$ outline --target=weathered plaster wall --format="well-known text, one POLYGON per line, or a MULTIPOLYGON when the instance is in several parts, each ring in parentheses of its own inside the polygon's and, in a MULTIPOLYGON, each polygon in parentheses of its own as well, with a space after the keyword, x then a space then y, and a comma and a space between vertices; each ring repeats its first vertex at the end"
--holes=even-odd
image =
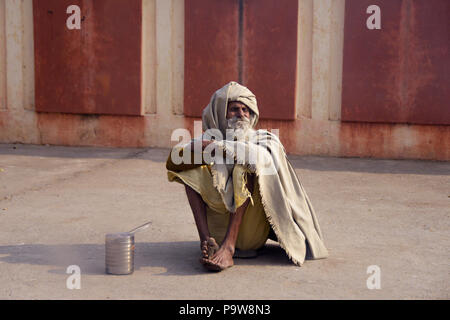
MULTIPOLYGON (((14 142, 44 144, 89 146, 144 147, 148 146, 167 147, 176 143, 170 141, 172 130, 185 127, 193 131, 193 121, 200 119, 183 117, 184 61, 184 0, 143 0, 142 99, 145 115, 141 117, 90 115, 78 115, 34 112, 34 74, 32 0, 0 0, 0 142, 10 143, 14 142)), ((299 0, 299 30, 296 105, 297 121, 283 121, 265 120, 260 122, 259 127, 269 129, 279 129, 280 136, 288 152, 298 154, 392 158, 406 158, 450 160, 450 127, 396 124, 340 123, 344 12, 345 0, 299 0)))
POLYGON ((5 60, 6 55, 6 51, 5 18, 5 0, 0 0, 0 112, 6 109, 6 58, 5 60))
POLYGON ((2 72, 0 75, 1 94, 0 99, 4 103, 0 114, 0 141, 9 142, 40 143, 39 134, 37 127, 37 119, 34 109, 34 74, 32 12, 31 1, 19 0, 2 0, 0 7, 1 24, 5 24, 0 29, 0 37, 3 47, 0 46, 0 63, 2 72))

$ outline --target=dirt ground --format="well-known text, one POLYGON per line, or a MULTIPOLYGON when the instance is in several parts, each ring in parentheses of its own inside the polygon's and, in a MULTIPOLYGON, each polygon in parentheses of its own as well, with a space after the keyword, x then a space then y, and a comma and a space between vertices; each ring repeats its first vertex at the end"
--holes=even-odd
POLYGON ((331 299, 448 299, 450 291, 449 261, 450 233, 450 162, 289 156, 316 210, 330 257, 322 260, 307 260, 301 268, 292 264, 276 242, 270 241, 257 259, 235 259, 235 266, 221 273, 206 272, 198 262, 200 254, 198 237, 192 215, 182 185, 167 182, 165 163, 169 149, 117 149, 111 148, 40 146, 0 143, 0 299, 331 299), (105 234, 127 231, 147 221, 153 221, 149 228, 136 235, 135 272, 130 275, 117 276, 105 274, 105 234), (80 289, 69 289, 66 282, 72 275, 66 271, 72 264, 80 267, 80 289), (368 283, 378 275, 379 287, 368 289, 368 283))

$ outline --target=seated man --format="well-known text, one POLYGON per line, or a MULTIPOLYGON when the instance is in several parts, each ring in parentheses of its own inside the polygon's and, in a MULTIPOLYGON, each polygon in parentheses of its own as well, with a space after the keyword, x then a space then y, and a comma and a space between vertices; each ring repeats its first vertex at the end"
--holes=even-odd
POLYGON ((233 258, 238 251, 242 257, 261 249, 269 237, 277 241, 294 263, 300 265, 304 262, 307 253, 314 259, 324 258, 329 254, 323 243, 320 228, 312 206, 304 190, 286 156, 283 146, 277 137, 268 131, 253 129, 258 121, 259 115, 255 96, 245 87, 235 82, 231 82, 214 93, 209 104, 204 110, 202 116, 204 135, 183 146, 174 148, 166 163, 169 181, 176 181, 185 185, 186 193, 200 237, 202 256, 199 261, 209 270, 221 271, 233 265, 233 258))

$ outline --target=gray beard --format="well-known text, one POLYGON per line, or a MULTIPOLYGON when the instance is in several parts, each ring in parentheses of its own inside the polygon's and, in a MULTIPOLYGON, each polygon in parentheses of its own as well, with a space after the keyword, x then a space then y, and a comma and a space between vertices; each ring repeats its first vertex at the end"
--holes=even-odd
POLYGON ((253 133, 256 131, 251 128, 251 124, 249 119, 248 118, 240 119, 236 117, 227 120, 228 126, 227 125, 228 130, 233 130, 232 135, 233 141, 235 137, 238 141, 248 140, 247 138, 253 133))

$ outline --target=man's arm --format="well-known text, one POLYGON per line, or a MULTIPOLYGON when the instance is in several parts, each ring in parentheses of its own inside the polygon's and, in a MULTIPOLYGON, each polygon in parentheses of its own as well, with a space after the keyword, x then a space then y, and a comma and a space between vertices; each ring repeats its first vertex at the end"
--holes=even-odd
MULTIPOLYGON (((202 163, 195 163, 194 154, 194 149, 195 143, 196 142, 192 141, 190 147, 190 163, 186 164, 185 163, 175 164, 172 160, 172 152, 170 153, 168 158, 166 162, 166 169, 170 171, 180 172, 181 171, 192 169, 198 167, 202 165, 207 165, 211 163, 205 163, 202 155, 201 162, 202 163)), ((202 152, 209 145, 214 142, 213 141, 207 140, 202 140, 202 152)), ((184 149, 180 148, 179 153, 179 155, 182 159, 183 155, 184 149)), ((212 156, 214 157, 214 150, 212 156)))

